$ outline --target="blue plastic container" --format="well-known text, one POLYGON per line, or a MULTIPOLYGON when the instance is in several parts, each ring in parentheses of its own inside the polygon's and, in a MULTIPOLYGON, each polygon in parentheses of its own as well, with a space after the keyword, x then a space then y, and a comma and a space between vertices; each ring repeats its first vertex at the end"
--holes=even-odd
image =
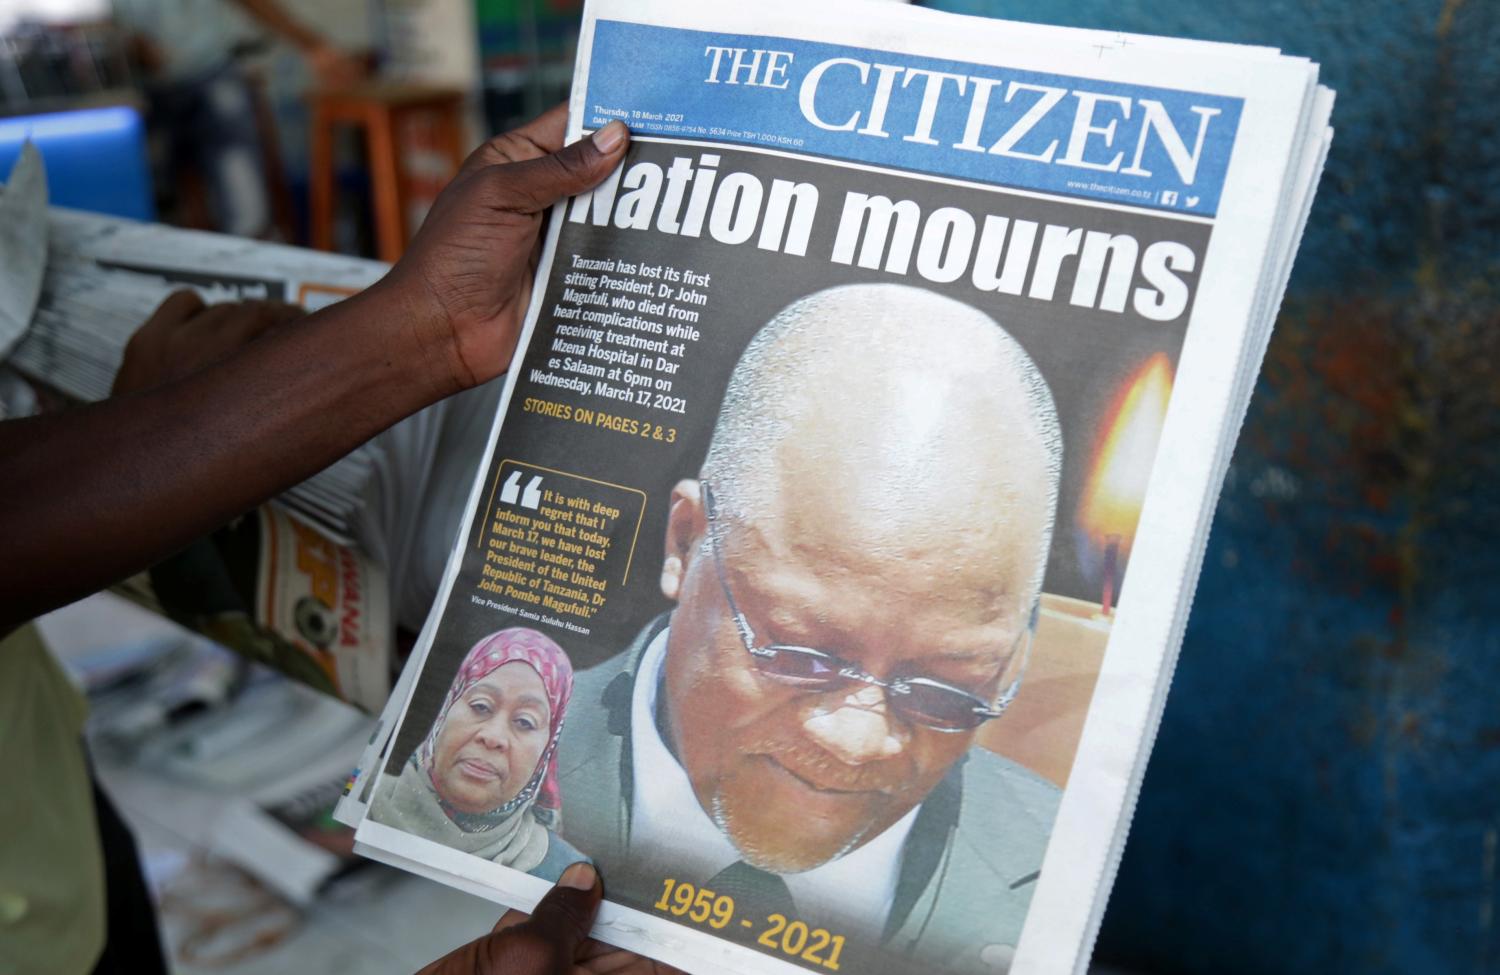
POLYGON ((148 221, 155 217, 143 119, 137 110, 125 106, 112 107, 26 116, 0 118, 0 175, 7 175, 27 138, 36 143, 43 156, 49 187, 50 204, 148 221))

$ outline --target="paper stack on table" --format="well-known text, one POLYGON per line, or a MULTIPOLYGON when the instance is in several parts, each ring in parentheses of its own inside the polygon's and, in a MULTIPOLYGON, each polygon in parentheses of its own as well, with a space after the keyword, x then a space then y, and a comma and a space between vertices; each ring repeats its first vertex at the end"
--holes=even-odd
MULTIPOLYGON (((367 709, 379 709, 389 688, 397 625, 420 629, 440 581, 447 549, 461 514, 462 486, 472 478, 500 386, 493 383, 421 410, 280 496, 276 505, 296 522, 265 508, 251 515, 255 525, 226 528, 235 543, 203 541, 176 563, 124 583, 122 592, 227 644, 367 709), (234 605, 195 599, 209 590, 204 569, 226 558, 241 563, 231 578, 254 581, 254 592, 238 593, 234 605), (334 605, 326 605, 327 590, 310 579, 306 565, 330 560, 341 565, 334 605), (350 631, 344 598, 359 596, 357 627, 350 631), (345 625, 337 647, 330 645, 335 620, 345 625), (310 564, 297 553, 308 545, 319 550, 310 564)), ((243 299, 295 301, 313 310, 365 288, 387 271, 380 262, 43 206, 46 193, 29 188, 0 193, 0 202, 18 211, 29 200, 37 220, 11 220, 14 248, 24 259, 7 264, 8 294, 23 296, 26 272, 34 275, 41 297, 35 308, 17 308, 10 352, 0 363, 70 399, 87 402, 108 398, 128 340, 168 294, 184 287, 195 288, 209 303, 243 299)), ((5 401, 32 402, 15 383, 7 383, 5 401)))
MULTIPOLYGON (((209 302, 251 298, 298 302, 314 308, 364 288, 384 274, 385 264, 232 237, 145 224, 54 208, 50 211, 45 284, 28 336, 15 349, 9 361, 15 368, 75 398, 89 402, 107 398, 128 339, 171 291, 193 286, 209 302)), ((353 544, 359 533, 360 512, 368 506, 381 445, 373 440, 288 492, 283 503, 342 544, 353 544)))

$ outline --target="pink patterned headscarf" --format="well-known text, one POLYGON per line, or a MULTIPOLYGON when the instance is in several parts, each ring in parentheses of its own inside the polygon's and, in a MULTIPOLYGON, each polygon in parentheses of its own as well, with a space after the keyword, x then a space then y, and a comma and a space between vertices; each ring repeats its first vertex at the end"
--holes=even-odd
POLYGON ((536 770, 522 791, 500 811, 509 813, 535 795, 537 806, 555 812, 560 810, 561 801, 556 758, 556 751, 573 686, 573 671, 569 657, 561 647, 546 635, 528 628, 516 627, 497 632, 477 642, 462 661, 429 735, 418 750, 420 766, 431 779, 435 743, 451 709, 472 686, 506 663, 519 661, 530 665, 541 679, 549 704, 550 717, 549 740, 536 770))

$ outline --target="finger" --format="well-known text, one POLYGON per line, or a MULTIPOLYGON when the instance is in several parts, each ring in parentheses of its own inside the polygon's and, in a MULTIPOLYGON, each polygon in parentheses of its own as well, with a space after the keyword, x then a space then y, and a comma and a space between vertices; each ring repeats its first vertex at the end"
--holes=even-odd
POLYGON ((588 962, 592 959, 616 953, 625 950, 590 937, 579 947, 574 958, 580 963, 588 962))
POLYGON ((242 343, 250 340, 273 328, 305 316, 306 312, 301 306, 278 301, 261 301, 251 303, 245 314, 235 316, 233 320, 234 337, 242 343))
POLYGON ((246 341, 275 326, 306 314, 300 307, 277 301, 253 299, 213 305, 192 320, 192 327, 202 335, 213 337, 215 344, 231 346, 246 341))
POLYGON ((587 939, 602 897, 602 886, 593 867, 587 863, 575 863, 564 872, 556 885, 537 904, 525 926, 553 948, 555 957, 572 960, 577 950, 587 939))
POLYGON ((205 304, 198 292, 188 289, 182 289, 174 292, 162 301, 142 325, 142 329, 149 327, 154 329, 170 327, 181 323, 203 311, 205 304))
POLYGON ((215 324, 213 334, 203 336, 201 355, 212 361, 236 351, 275 327, 306 314, 299 307, 280 302, 256 301, 232 306, 222 321, 215 324))
POLYGON ((520 924, 526 921, 528 917, 525 913, 517 910, 512 909, 505 912, 492 929, 492 933, 497 933, 520 924))
POLYGON ((591 189, 603 180, 622 159, 629 142, 629 131, 616 119, 591 136, 577 141, 555 153, 526 161, 490 168, 489 172, 497 208, 531 214, 540 213, 557 201, 591 189))
POLYGON ((185 289, 169 294, 127 340, 121 367, 112 386, 112 395, 156 384, 171 377, 164 364, 171 359, 169 350, 187 322, 203 312, 205 304, 197 292, 185 289))
MULTIPOLYGON (((590 975, 643 975, 656 971, 655 966, 659 964, 627 950, 605 946, 603 950, 578 958, 577 967, 590 975)), ((661 965, 661 971, 667 972, 672 971, 661 965)))
POLYGON ((611 951, 581 960, 576 967, 588 975, 684 975, 684 973, 661 962, 621 949, 615 949, 611 951))
POLYGON ((538 158, 560 150, 564 144, 567 116, 567 103, 560 103, 537 118, 511 131, 492 137, 470 154, 461 167, 456 179, 460 179, 488 166, 538 158))
POLYGON ((555 152, 563 147, 568 116, 568 103, 561 102, 551 108, 538 117, 518 128, 516 132, 523 135, 530 142, 541 147, 548 153, 555 152))
POLYGON ((245 321, 259 317, 258 302, 224 302, 207 305, 203 310, 189 319, 179 331, 177 338, 184 352, 200 360, 206 356, 215 356, 230 345, 225 342, 225 337, 237 334, 245 321))

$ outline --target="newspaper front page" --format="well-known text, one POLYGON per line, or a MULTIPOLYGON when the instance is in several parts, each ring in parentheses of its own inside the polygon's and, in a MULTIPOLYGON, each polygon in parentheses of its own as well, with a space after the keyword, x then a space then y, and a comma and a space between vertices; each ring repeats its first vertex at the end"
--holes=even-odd
POLYGON ((512 905, 529 907, 568 864, 587 857, 599 867, 608 895, 597 935, 697 972, 1065 972, 1083 967, 1120 849, 1190 600, 1207 524, 1326 144, 1330 96, 1316 88, 1316 66, 1270 52, 968 19, 874 5, 732 7, 642 0, 596 0, 586 11, 570 117, 574 139, 620 118, 634 131, 627 159, 604 184, 554 214, 525 334, 435 611, 387 713, 388 736, 372 746, 358 840, 367 852, 512 905))

